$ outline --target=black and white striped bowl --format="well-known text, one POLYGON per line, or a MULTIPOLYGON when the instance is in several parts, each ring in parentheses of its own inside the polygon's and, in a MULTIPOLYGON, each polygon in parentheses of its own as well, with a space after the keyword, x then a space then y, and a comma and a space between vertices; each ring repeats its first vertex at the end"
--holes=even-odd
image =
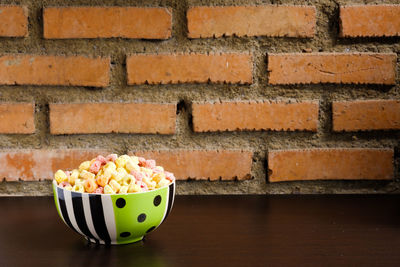
POLYGON ((102 244, 125 244, 135 242, 142 240, 145 235, 154 230, 166 219, 172 208, 175 195, 175 181, 169 185, 155 190, 138 193, 116 194, 98 194, 74 192, 57 186, 57 182, 53 180, 53 188, 55 204, 59 215, 66 225, 67 225, 76 232, 86 237, 89 241, 102 244))

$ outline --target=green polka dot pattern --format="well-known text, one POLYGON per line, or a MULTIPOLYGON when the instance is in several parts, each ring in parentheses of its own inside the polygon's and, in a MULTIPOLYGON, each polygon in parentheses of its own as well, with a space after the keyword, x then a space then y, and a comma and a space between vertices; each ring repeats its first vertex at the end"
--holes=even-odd
POLYGON ((168 206, 168 187, 165 187, 158 190, 146 192, 146 193, 131 194, 123 195, 125 194, 111 195, 115 215, 116 229, 117 243, 121 244, 134 242, 141 240, 146 233, 150 228, 159 226, 166 214, 168 206), (161 202, 158 206, 154 205, 155 199, 157 199, 161 198, 161 202))

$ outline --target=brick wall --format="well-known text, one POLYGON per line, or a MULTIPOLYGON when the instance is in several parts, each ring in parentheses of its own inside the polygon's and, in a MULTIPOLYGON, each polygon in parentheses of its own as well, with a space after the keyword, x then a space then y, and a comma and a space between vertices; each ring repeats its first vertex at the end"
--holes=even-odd
POLYGON ((18 1, 4 0, 0 6, 0 170, 0 195, 51 195, 50 182, 54 169, 74 167, 81 161, 98 153, 134 153, 153 158, 177 175, 179 194, 349 193, 400 193, 400 87, 399 83, 400 23, 400 4, 395 1, 329 1, 194 0, 90 1, 80 0, 18 1))

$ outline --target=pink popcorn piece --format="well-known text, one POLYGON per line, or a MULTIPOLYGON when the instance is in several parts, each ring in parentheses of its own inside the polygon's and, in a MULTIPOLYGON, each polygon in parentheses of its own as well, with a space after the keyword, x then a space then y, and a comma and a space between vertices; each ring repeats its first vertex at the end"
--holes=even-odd
POLYGON ((146 159, 142 157, 138 157, 139 163, 138 165, 141 167, 144 167, 146 163, 146 159))
POLYGON ((171 182, 175 180, 175 177, 173 173, 166 171, 165 172, 166 179, 170 180, 171 182))
POLYGON ((96 160, 96 161, 93 162, 89 169, 90 172, 96 174, 98 173, 102 165, 102 163, 101 162, 96 160))
POLYGON ((132 172, 131 170, 131 175, 133 175, 137 181, 142 181, 142 180, 144 177, 143 173, 133 170, 132 172))
POLYGON ((145 167, 152 169, 156 167, 156 161, 154 160, 146 160, 145 165, 145 167))
POLYGON ((160 169, 155 167, 156 168, 152 168, 153 173, 162 173, 162 169, 161 171, 160 169))
POLYGON ((70 177, 72 172, 70 171, 65 171, 65 175, 66 174, 68 178, 70 177))
POLYGON ((72 186, 67 182, 65 181, 61 183, 58 185, 62 188, 64 188, 68 186, 72 186))
POLYGON ((102 165, 105 165, 107 162, 106 158, 101 155, 99 155, 96 157, 96 161, 100 161, 102 165))
POLYGON ((117 160, 118 155, 116 154, 109 154, 109 155, 105 157, 107 158, 105 158, 107 162, 115 162, 116 158, 117 160))
POLYGON ((99 187, 96 189, 95 190, 93 193, 99 194, 103 194, 104 190, 104 188, 103 187, 99 187))

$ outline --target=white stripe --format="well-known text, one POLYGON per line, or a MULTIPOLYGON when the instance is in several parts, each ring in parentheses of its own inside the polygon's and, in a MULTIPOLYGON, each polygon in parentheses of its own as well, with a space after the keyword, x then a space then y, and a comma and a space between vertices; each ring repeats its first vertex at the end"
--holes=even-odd
POLYGON ((82 194, 82 200, 84 213, 87 226, 92 235, 98 240, 100 240, 100 239, 95 230, 94 225, 92 219, 90 208, 89 195, 87 194, 82 194))
POLYGON ((161 220, 160 224, 163 222, 167 213, 169 200, 169 186, 167 187, 166 202, 165 209, 162 220, 161 220))
POLYGON ((172 200, 171 207, 170 213, 171 211, 174 203, 174 199, 176 194, 176 190, 175 185, 176 187, 176 183, 175 180, 173 184, 174 192, 172 200))
POLYGON ((59 215, 65 224, 67 225, 67 223, 66 223, 61 211, 59 200, 58 192, 57 187, 57 182, 55 181, 53 181, 53 185, 54 189, 53 189, 55 193, 56 197, 56 201, 58 206, 58 210, 56 211, 60 214, 59 215))
POLYGON ((101 194, 103 210, 105 221, 106 226, 110 237, 111 241, 116 241, 116 228, 114 211, 113 207, 113 203, 110 195, 103 194, 102 196, 101 194))
POLYGON ((73 209, 72 199, 71 192, 72 191, 68 190, 63 189, 67 212, 71 223, 72 225, 75 229, 78 232, 82 235, 85 236, 78 226, 76 221, 73 209))

